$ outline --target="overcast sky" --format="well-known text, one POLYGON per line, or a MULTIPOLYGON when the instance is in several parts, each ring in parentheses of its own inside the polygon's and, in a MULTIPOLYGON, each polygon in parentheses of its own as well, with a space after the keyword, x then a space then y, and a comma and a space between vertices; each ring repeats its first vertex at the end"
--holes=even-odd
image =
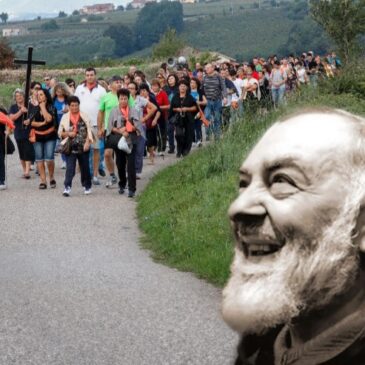
POLYGON ((71 13, 73 10, 78 9, 85 5, 91 5, 99 3, 113 3, 117 6, 118 5, 125 5, 132 0, 65 0, 61 1, 49 0, 17 0, 13 1, 5 0, 0 0, 0 12, 8 12, 10 20, 15 18, 22 17, 26 14, 34 14, 34 17, 44 14, 49 14, 53 13, 57 15, 60 10, 64 11, 67 13, 71 13))

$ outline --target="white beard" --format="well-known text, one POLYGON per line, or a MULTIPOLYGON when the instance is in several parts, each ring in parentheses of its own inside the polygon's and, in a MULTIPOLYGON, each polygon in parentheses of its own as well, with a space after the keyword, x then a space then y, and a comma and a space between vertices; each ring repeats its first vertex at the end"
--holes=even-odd
POLYGON ((320 240, 297 238, 286 242, 285 246, 278 252, 271 262, 266 264, 250 262, 239 249, 235 249, 235 257, 231 267, 231 277, 223 292, 223 319, 235 330, 243 334, 261 334, 270 328, 289 322, 303 312, 321 308, 331 302, 335 296, 343 293, 359 273, 359 261, 358 252, 353 245, 351 235, 355 222, 357 212, 355 208, 349 208, 350 204, 345 204, 344 209, 330 225, 324 229, 320 240))

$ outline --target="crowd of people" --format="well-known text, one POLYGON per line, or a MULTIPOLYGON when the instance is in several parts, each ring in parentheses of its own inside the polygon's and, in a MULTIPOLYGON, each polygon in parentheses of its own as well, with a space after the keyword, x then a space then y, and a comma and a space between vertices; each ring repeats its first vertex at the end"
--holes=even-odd
MULTIPOLYGON (((173 70, 164 62, 153 79, 147 80, 145 74, 132 65, 126 75, 116 75, 107 80, 98 77, 94 67, 85 69, 84 80, 78 86, 74 79, 69 78, 62 82, 48 76, 44 77, 44 82, 32 81, 29 101, 21 88, 14 91, 14 102, 8 110, 1 108, 14 124, 14 136, 17 146, 24 179, 29 180, 33 169, 39 176, 39 189, 56 188, 55 171, 55 155, 60 154, 60 167, 65 170, 63 196, 70 196, 73 180, 78 164, 85 195, 91 194, 91 187, 101 185, 100 177, 107 177, 105 186, 109 188, 117 184, 121 195, 128 189, 128 197, 135 197, 137 182, 141 177, 145 157, 153 166, 157 154, 163 157, 165 152, 180 158, 189 154, 193 145, 202 146, 204 136, 206 141, 219 139, 223 131, 243 117, 247 108, 269 109, 279 107, 285 100, 285 95, 307 84, 316 86, 319 79, 335 76, 341 66, 341 62, 334 52, 324 57, 308 52, 298 57, 293 55, 280 59, 273 55, 267 59, 255 57, 252 61, 239 64, 234 62, 197 64, 191 71, 185 61, 179 62, 173 70)), ((5 144, 11 129, 0 123, 1 146, 0 151, 0 190, 6 189, 5 163, 6 153, 5 144)))

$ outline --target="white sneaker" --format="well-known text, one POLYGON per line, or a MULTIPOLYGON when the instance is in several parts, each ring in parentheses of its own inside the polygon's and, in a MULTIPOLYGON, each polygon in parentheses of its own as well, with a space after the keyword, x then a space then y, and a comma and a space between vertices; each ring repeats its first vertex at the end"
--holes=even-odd
POLYGON ((118 181, 115 175, 114 176, 110 176, 107 182, 106 183, 106 187, 109 188, 116 184, 117 184, 118 181))
POLYGON ((95 185, 101 185, 101 184, 98 178, 94 176, 92 179, 92 184, 95 185))
POLYGON ((90 195, 92 193, 91 188, 88 189, 84 188, 84 195, 90 195))
POLYGON ((201 147, 202 145, 202 141, 199 140, 197 143, 197 147, 201 147))
POLYGON ((66 187, 63 192, 63 196, 65 197, 69 197, 71 192, 71 187, 66 187))
POLYGON ((8 187, 4 184, 0 184, 0 190, 6 190, 7 188, 8 187))
POLYGON ((62 170, 66 169, 66 162, 64 161, 62 161, 61 169, 64 169, 62 170))

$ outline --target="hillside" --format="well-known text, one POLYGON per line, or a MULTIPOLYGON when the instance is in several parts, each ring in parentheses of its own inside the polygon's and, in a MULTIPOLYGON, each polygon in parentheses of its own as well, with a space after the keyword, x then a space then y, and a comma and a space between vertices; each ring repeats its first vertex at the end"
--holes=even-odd
MULTIPOLYGON (((272 7, 273 3, 269 1, 260 1, 260 9, 256 0, 232 0, 228 2, 222 0, 209 3, 183 4, 185 30, 182 34, 188 44, 199 49, 216 50, 241 60, 257 54, 267 55, 271 53, 278 53, 287 42, 291 33, 291 29, 300 21, 307 18, 307 14, 295 9, 298 2, 289 1, 280 7, 272 7), (292 11, 288 13, 288 7, 292 6, 292 11)), ((111 25, 126 25, 132 28, 138 16, 138 9, 129 11, 117 11, 106 14, 88 17, 87 21, 81 21, 81 16, 70 16, 66 18, 55 18, 59 29, 46 31, 41 29, 50 19, 22 22, 13 22, 6 25, 0 24, 0 31, 7 26, 25 28, 29 34, 8 38, 18 57, 24 57, 26 53, 26 47, 31 43, 35 48, 35 57, 46 60, 49 65, 54 65, 68 63, 76 63, 99 59, 113 58, 113 41, 108 37, 103 36, 104 31, 111 25)), ((136 55, 146 55, 149 51, 140 50, 136 55)), ((302 44, 304 49, 308 45, 302 44)))

